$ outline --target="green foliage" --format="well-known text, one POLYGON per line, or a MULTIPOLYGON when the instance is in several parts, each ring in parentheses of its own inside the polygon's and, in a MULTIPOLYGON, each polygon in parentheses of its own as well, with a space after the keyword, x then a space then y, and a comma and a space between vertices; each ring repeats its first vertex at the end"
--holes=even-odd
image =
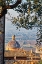
POLYGON ((42 64, 42 60, 41 60, 36 64, 42 64))
MULTIPOLYGON (((32 25, 35 25, 36 23, 38 23, 38 17, 41 16, 41 13, 42 13, 42 6, 41 6, 41 3, 39 2, 39 0, 26 0, 26 2, 23 2, 17 6, 15 9, 15 11, 17 11, 18 13, 21 13, 21 15, 20 15, 12 21, 12 23, 18 25, 19 27, 22 27, 28 29, 28 26, 30 28, 32 27, 32 25), (29 22, 30 14, 32 14, 33 12, 35 12, 35 17, 33 19, 31 19, 31 22, 29 22), (31 1, 33 1, 33 5, 31 1), (36 16, 36 12, 38 16, 36 16), (21 15, 23 15, 21 16, 21 15), (26 15, 27 14, 27 15, 26 15)), ((9 0, 10 1, 10 0, 9 0)), ((31 17, 32 18, 32 17, 31 17)), ((39 21, 40 21, 40 20, 39 21)))
POLYGON ((0 4, 1 6, 6 5, 8 5, 14 1, 11 0, 0 0, 0 4))
POLYGON ((23 17, 22 19, 21 17, 19 21, 21 25, 25 22, 23 22, 23 17))

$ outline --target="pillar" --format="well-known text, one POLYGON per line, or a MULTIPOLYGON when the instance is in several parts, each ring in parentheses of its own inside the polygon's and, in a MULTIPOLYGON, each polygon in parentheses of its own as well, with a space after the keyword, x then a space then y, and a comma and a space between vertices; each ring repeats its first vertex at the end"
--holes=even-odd
POLYGON ((4 15, 1 19, 0 17, 0 64, 4 64, 4 49, 5 37, 5 17, 4 15))

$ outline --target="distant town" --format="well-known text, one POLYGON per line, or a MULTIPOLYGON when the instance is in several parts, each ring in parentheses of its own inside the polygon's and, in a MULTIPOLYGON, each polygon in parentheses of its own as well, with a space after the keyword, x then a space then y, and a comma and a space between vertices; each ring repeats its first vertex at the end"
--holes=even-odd
POLYGON ((13 38, 13 40, 11 39, 11 41, 10 41, 5 45, 5 52, 4 52, 5 64, 21 64, 22 63, 22 64, 35 64, 35 62, 38 63, 39 61, 42 60, 42 46, 38 47, 36 45, 33 45, 36 44, 36 41, 34 40, 34 41, 32 41, 32 42, 28 40, 26 41, 26 40, 25 41, 22 41, 22 40, 17 40, 16 42, 14 41, 15 38, 14 37, 10 37, 13 38), (20 43, 22 44, 20 45, 20 43), (19 42, 21 42, 19 43, 19 42), (31 42, 31 43, 30 42, 31 42))

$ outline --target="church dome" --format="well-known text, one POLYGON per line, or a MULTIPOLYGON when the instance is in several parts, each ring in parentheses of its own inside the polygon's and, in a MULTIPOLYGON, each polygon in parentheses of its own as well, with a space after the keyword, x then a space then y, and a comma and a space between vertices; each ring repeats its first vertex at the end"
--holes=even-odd
POLYGON ((20 44, 16 41, 12 41, 8 42, 8 47, 15 48, 19 48, 20 46, 20 44))
POLYGON ((19 45, 18 41, 14 40, 10 40, 12 41, 9 41, 6 47, 7 50, 11 50, 15 48, 20 48, 20 43, 19 45))

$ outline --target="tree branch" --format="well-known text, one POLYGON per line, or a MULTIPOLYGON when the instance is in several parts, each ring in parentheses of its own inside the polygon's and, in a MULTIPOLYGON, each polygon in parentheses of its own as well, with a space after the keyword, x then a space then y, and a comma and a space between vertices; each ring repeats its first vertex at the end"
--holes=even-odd
POLYGON ((6 9, 12 9, 18 6, 18 4, 20 4, 22 0, 17 0, 18 1, 14 4, 12 5, 8 5, 7 4, 6 9))

